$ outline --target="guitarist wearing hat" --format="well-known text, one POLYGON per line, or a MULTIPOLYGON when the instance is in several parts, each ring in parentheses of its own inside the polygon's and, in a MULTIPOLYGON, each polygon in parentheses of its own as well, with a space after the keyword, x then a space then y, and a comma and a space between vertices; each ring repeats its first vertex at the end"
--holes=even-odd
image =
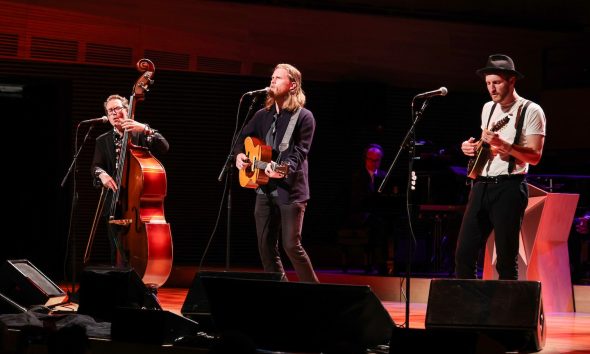
POLYGON ((519 96, 515 90, 516 81, 524 77, 516 69, 511 58, 503 54, 489 55, 486 66, 475 72, 485 81, 491 100, 483 105, 481 117, 482 134, 479 141, 472 137, 462 143, 461 148, 464 154, 472 158, 468 167, 468 176, 474 180, 458 237, 455 258, 455 272, 457 278, 472 279, 477 277, 477 262, 480 251, 490 233, 494 231, 497 257, 496 268, 501 280, 518 280, 518 270, 519 234, 525 210, 528 203, 528 187, 525 178, 529 165, 536 165, 541 159, 546 131, 546 120, 543 110, 539 105, 519 96))
POLYGON ((308 170, 307 156, 312 143, 315 127, 315 120, 312 112, 304 107, 306 98, 302 88, 302 77, 300 71, 289 64, 278 64, 274 69, 264 108, 257 111, 242 131, 235 150, 236 156, 235 165, 240 171, 241 186, 256 188, 256 199, 254 212, 258 241, 258 247, 263 267, 265 272, 284 272, 279 249, 279 239, 300 281, 317 283, 318 279, 314 271, 309 257, 302 245, 302 230, 304 215, 309 197, 308 170), (241 182, 251 175, 257 175, 265 178, 257 178, 255 182, 241 182), (263 148, 248 151, 248 146, 263 148), (258 160, 268 160, 260 165, 258 160), (264 152, 259 154, 253 153, 260 150, 264 152), (276 166, 287 167, 281 169, 276 166))

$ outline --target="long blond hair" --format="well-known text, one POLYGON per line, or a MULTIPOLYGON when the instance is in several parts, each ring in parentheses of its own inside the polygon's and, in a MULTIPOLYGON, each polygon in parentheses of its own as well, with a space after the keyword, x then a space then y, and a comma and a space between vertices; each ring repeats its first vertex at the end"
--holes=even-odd
MULTIPOLYGON (((299 108, 304 106, 306 101, 306 97, 302 88, 302 76, 300 71, 292 65, 284 63, 282 63, 275 66, 274 70, 281 69, 286 70, 288 74, 291 81, 296 83, 296 87, 289 92, 289 97, 285 101, 282 108, 290 111, 294 111, 299 108)), ((268 111, 275 103, 275 99, 269 96, 268 96, 265 103, 265 107, 268 111)))

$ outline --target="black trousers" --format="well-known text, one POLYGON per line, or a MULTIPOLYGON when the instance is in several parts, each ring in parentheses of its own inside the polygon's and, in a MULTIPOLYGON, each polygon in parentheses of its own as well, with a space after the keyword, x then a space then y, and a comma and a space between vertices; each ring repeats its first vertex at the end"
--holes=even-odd
POLYGON ((479 254, 492 230, 494 231, 497 257, 496 269, 499 275, 499 279, 512 280, 518 280, 518 268, 519 234, 525 210, 528 203, 528 186, 523 176, 516 176, 512 178, 500 179, 493 182, 479 181, 475 182, 470 193, 468 202, 458 237, 455 258, 455 269, 456 277, 465 279, 476 278, 477 274, 477 261, 479 254))
POLYGON ((317 283, 318 279, 313 269, 310 259, 301 243, 303 222, 306 203, 279 204, 278 198, 264 194, 257 194, 254 212, 258 239, 258 247, 263 267, 265 272, 279 272, 284 273, 284 268, 281 260, 279 246, 279 238, 281 238, 283 248, 291 263, 300 281, 317 283))

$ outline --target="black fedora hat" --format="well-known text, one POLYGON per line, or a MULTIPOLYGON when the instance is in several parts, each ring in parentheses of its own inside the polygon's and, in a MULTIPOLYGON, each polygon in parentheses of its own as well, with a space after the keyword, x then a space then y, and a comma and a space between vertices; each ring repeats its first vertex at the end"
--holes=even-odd
POLYGON ((485 67, 478 70, 475 72, 481 77, 485 77, 486 74, 503 72, 504 73, 508 73, 514 75, 517 79, 521 79, 525 76, 519 72, 515 70, 515 66, 513 60, 509 56, 502 54, 494 54, 489 56, 485 67))

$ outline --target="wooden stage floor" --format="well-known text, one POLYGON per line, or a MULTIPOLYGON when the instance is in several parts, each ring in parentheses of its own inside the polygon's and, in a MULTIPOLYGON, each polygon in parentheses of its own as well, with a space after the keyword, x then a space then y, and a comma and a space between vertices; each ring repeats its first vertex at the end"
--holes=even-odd
MULTIPOLYGON (((578 312, 545 313, 546 333, 546 344, 541 353, 546 354, 577 354, 590 353, 590 305, 590 286, 576 286, 575 292, 578 312)), ((405 326, 406 314, 406 302, 400 294, 405 288, 405 279, 387 276, 366 275, 361 272, 343 273, 339 271, 318 271, 318 276, 322 284, 361 285, 368 285, 380 301, 387 312, 398 327, 405 326)), ((115 342, 108 340, 95 340, 91 339, 91 354, 98 354, 105 353, 109 354, 130 353, 137 352, 159 354, 177 354, 210 353, 206 348, 160 346, 148 345, 144 343, 131 343, 115 342)), ((196 269, 180 270, 176 269, 174 278, 165 286, 158 290, 158 299, 163 309, 181 315, 181 310, 186 299, 192 284, 196 278, 196 269)), ((424 329, 430 278, 411 278, 411 300, 409 311, 409 328, 424 329)), ((32 347, 25 353, 37 353, 42 354, 49 353, 46 349, 42 347, 32 347)), ((229 301, 234 298, 239 303, 240 293, 230 294, 229 301)), ((443 348, 432 353, 449 353, 449 348, 443 348)), ((288 272, 288 277, 292 280, 296 278, 292 273, 288 272)), ((382 351, 369 351, 365 353, 387 353, 382 351)), ((64 284, 65 290, 72 288, 64 284)), ((21 353, 16 351, 8 351, 12 353, 21 353)), ((254 270, 238 270, 248 272, 254 270)))

